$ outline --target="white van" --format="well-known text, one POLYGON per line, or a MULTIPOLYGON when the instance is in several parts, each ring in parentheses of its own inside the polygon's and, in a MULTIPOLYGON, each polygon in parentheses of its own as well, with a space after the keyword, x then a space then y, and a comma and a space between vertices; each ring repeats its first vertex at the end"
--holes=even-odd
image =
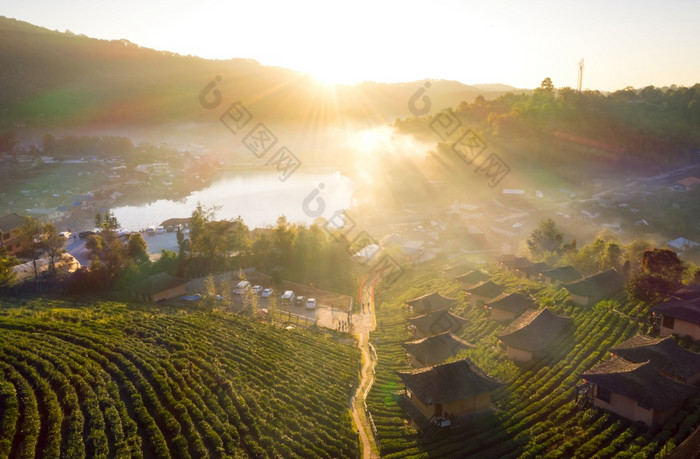
POLYGON ((281 297, 281 299, 282 303, 291 304, 294 302, 295 296, 293 291, 289 290, 288 291, 287 289, 281 297))
POLYGON ((251 288, 251 285, 249 281, 240 281, 236 286, 234 290, 235 295, 236 294, 243 295, 245 292, 251 288))

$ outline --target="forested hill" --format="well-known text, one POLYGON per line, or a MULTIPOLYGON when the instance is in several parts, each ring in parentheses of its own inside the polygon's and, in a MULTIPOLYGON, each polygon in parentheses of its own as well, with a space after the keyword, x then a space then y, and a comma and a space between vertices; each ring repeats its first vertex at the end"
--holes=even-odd
MULTIPOLYGON (((33 126, 74 126, 89 123, 119 125, 150 125, 184 121, 197 121, 206 111, 198 103, 199 92, 217 75, 222 77, 217 86, 226 104, 241 100, 254 115, 267 120, 294 122, 311 120, 316 125, 342 120, 358 120, 383 122, 410 115, 407 102, 422 82, 394 84, 367 83, 331 88, 319 84, 310 76, 288 69, 266 66, 250 59, 209 60, 143 48, 126 40, 99 40, 67 32, 53 31, 0 16, 0 127, 21 123, 33 126)), ((451 81, 433 81, 431 92, 433 112, 437 112, 462 100, 472 100, 479 94, 492 98, 514 89, 503 85, 474 87, 451 81)))
MULTIPOLYGON (((442 146, 446 149, 468 129, 472 129, 493 144, 506 145, 512 155, 520 155, 522 160, 552 166, 567 165, 577 167, 594 162, 605 167, 612 165, 628 169, 646 167, 665 169, 672 164, 696 161, 700 154, 700 82, 689 88, 683 87, 658 88, 651 86, 640 89, 627 88, 606 94, 596 91, 579 91, 569 88, 555 88, 550 79, 546 78, 540 87, 527 94, 507 94, 492 100, 477 97, 472 103, 462 102, 448 112, 461 122, 461 128, 442 146)), ((430 127, 442 114, 396 120, 398 129, 425 137, 438 138, 430 127)))

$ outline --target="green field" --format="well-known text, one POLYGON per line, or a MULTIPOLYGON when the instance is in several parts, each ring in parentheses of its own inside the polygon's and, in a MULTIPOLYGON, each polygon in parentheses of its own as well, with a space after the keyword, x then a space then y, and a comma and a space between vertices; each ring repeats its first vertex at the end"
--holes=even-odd
POLYGON ((179 457, 359 457, 359 444, 349 411, 349 396, 358 383, 359 350, 316 328, 288 330, 232 314, 187 310, 149 308, 102 302, 83 304, 50 300, 1 300, 0 316, 0 457, 24 458, 39 457, 137 457, 156 458, 179 457))
MULTIPOLYGON (((378 329, 370 335, 378 354, 376 381, 366 401, 377 428, 382 457, 467 457, 490 458, 539 457, 661 457, 669 452, 700 424, 700 396, 696 396, 660 430, 650 431, 643 426, 592 408, 581 410, 576 407, 576 386, 582 382, 579 376, 606 356, 608 349, 638 332, 647 314, 640 306, 626 302, 623 294, 592 307, 575 306, 564 289, 546 288, 542 284, 520 280, 507 273, 495 274, 497 282, 506 284, 509 291, 521 290, 533 293, 541 307, 546 306, 558 313, 573 317, 574 330, 558 339, 545 359, 517 365, 505 358, 504 348, 496 337, 505 325, 492 321, 482 306, 474 307, 468 305, 456 282, 445 279, 436 265, 408 273, 388 289, 378 288, 376 300, 378 329), (406 301, 435 290, 445 296, 459 299, 454 312, 469 320, 457 334, 476 346, 456 357, 467 355, 480 367, 507 384, 491 395, 497 409, 466 423, 449 429, 418 431, 410 424, 398 403, 398 392, 403 388, 395 372, 408 369, 405 351, 399 344, 408 340, 406 301)), ((700 346, 682 342, 696 352, 700 346)))

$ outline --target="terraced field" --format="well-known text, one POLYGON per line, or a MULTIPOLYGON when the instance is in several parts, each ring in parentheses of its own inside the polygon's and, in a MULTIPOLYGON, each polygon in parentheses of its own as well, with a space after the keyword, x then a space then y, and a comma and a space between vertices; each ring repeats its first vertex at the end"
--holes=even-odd
MULTIPOLYGON (((454 457, 505 458, 546 456, 559 458, 582 457, 662 457, 687 437, 700 422, 700 396, 690 399, 682 410, 661 430, 649 431, 642 424, 632 423, 593 408, 581 410, 576 407, 576 385, 582 383, 579 375, 600 361, 611 347, 639 332, 646 313, 637 305, 626 303, 623 294, 592 307, 580 307, 569 301, 564 289, 545 288, 542 284, 520 280, 507 273, 496 274, 498 282, 506 284, 509 291, 528 291, 534 294, 540 304, 574 319, 574 331, 556 341, 547 359, 518 365, 506 359, 504 350, 496 336, 504 326, 491 320, 483 308, 469 306, 455 282, 446 280, 435 266, 409 272, 387 290, 378 285, 376 296, 378 329, 370 335, 378 354, 376 382, 366 401, 377 427, 382 457, 454 457), (432 291, 437 291, 447 297, 460 298, 455 312, 468 320, 458 335, 476 346, 460 355, 467 355, 487 372, 507 384, 491 395, 497 409, 466 424, 446 430, 419 432, 408 422, 398 403, 397 390, 402 388, 395 371, 409 369, 401 342, 408 340, 406 301, 432 291)), ((684 342, 685 346, 697 352, 699 346, 684 342)))
POLYGON ((313 330, 286 330, 230 314, 174 310, 143 309, 110 302, 75 306, 59 302, 37 301, 22 305, 0 300, 0 457, 24 458, 41 457, 100 458, 237 457, 359 457, 359 447, 349 411, 349 397, 358 382, 359 351, 353 347, 339 343, 332 335, 313 330))

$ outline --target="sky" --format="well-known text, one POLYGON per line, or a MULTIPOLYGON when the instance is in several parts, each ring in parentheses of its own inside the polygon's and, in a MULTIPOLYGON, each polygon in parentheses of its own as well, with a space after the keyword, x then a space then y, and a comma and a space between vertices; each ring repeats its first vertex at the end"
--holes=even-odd
POLYGON ((690 86, 700 81, 700 0, 636 1, 607 0, 573 1, 463 0, 413 1, 365 0, 343 1, 264 1, 186 0, 88 0, 0 0, 0 14, 51 29, 106 39, 126 39, 141 46, 213 59, 252 58, 262 63, 302 71, 328 83, 354 83, 362 81, 398 82, 422 80, 428 78, 454 80, 467 84, 503 83, 520 88, 536 88, 545 77, 550 77, 556 87, 576 87, 579 61, 584 58, 583 88, 605 91, 634 87, 679 85, 690 86))

